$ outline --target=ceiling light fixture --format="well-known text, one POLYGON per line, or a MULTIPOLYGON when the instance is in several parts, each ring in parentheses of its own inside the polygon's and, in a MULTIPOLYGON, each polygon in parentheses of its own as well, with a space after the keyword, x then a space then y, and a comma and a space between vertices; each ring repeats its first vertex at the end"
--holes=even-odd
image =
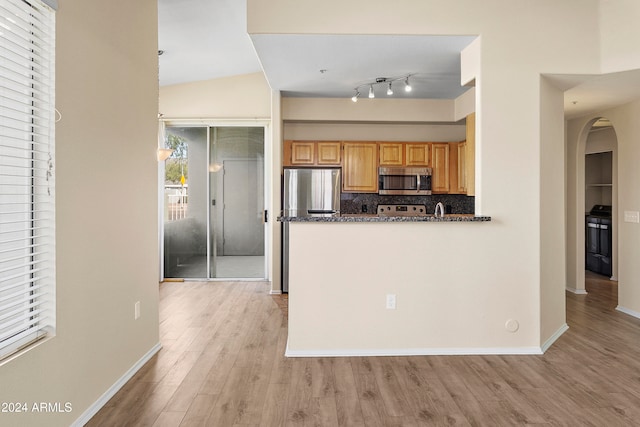
POLYGON ((411 92, 412 90, 412 88, 409 82, 409 76, 407 76, 405 80, 405 92, 411 92))
POLYGON ((354 88, 355 93, 351 99, 354 103, 358 101, 360 94, 361 89, 368 87, 368 97, 372 99, 375 98, 374 86, 379 85, 385 85, 387 89, 386 94, 391 97, 394 93, 393 86, 393 82, 400 81, 404 81, 405 85, 405 91, 410 93, 412 89, 409 83, 409 78, 414 74, 405 74, 405 75, 393 77, 379 77, 375 79, 375 81, 363 83, 359 85, 354 88))

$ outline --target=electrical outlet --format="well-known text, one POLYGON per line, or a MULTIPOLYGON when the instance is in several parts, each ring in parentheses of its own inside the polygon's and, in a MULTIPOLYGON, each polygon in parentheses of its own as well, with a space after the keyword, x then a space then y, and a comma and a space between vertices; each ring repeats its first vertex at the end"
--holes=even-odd
POLYGON ((141 314, 140 309, 140 301, 137 301, 134 305, 134 320, 135 320, 139 319, 141 314))
POLYGON ((394 294, 387 294, 386 297, 386 309, 396 309, 396 295, 394 294))

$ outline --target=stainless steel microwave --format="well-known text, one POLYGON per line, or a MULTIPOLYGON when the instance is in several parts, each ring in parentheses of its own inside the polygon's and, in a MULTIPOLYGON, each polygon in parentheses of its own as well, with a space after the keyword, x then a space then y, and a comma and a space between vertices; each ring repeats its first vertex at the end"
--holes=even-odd
POLYGON ((379 167, 379 189, 378 194, 383 195, 431 195, 431 188, 432 169, 428 167, 379 167))

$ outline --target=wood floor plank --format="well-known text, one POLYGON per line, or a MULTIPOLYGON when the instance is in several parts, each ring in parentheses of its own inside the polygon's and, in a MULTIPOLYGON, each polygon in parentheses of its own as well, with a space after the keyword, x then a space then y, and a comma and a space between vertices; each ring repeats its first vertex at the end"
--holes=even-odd
POLYGON ((269 384, 268 388, 266 392, 260 419, 259 425, 263 427, 278 426, 283 426, 286 424, 288 395, 289 391, 289 385, 281 382, 274 382, 269 384))
POLYGON ((163 411, 151 427, 179 427, 183 418, 185 414, 184 412, 167 412, 163 411))
POLYGON ((335 398, 333 397, 315 397, 311 399, 310 406, 310 416, 304 423, 305 427, 336 426, 338 425, 336 402, 335 398))
POLYGON ((204 426, 209 418, 219 395, 214 395, 198 394, 193 399, 179 426, 182 427, 197 427, 204 426))
POLYGON ((383 426, 386 418, 387 417, 374 373, 369 358, 356 357, 351 361, 357 393, 364 422, 366 426, 383 426))
POLYGON ((297 360, 292 364, 291 381, 289 385, 288 393, 285 426, 304 426, 305 422, 311 417, 311 402, 313 387, 313 379, 311 367, 311 363, 309 359, 297 360))
POLYGON ((363 417, 354 376, 350 361, 344 358, 336 358, 333 365, 334 384, 337 416, 337 426, 364 427, 364 422, 363 417))

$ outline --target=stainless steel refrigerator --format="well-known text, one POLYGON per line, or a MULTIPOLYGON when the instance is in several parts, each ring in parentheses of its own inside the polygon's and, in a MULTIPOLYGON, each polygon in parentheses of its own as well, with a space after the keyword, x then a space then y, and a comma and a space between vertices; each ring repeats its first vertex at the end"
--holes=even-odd
MULTIPOLYGON (((284 168, 283 195, 283 216, 290 217, 335 216, 340 216, 341 169, 337 168, 284 168)), ((288 292, 289 288, 289 222, 284 221, 282 232, 282 292, 288 292)))

